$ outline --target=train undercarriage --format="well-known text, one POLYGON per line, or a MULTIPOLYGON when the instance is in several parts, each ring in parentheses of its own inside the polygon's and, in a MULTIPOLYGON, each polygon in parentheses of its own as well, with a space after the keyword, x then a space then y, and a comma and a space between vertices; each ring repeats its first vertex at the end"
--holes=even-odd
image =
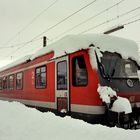
POLYGON ((116 126, 121 128, 128 129, 140 129, 140 108, 136 107, 135 106, 132 110, 132 113, 125 114, 125 112, 115 112, 111 110, 107 107, 106 106, 106 110, 104 116, 103 123, 104 121, 103 125, 105 122, 105 125, 112 127, 116 126))

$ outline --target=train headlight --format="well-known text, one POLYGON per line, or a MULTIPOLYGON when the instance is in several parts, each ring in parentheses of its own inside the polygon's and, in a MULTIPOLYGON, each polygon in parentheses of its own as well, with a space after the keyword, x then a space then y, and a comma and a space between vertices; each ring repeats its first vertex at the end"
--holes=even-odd
POLYGON ((129 78, 126 82, 129 87, 133 87, 134 85, 133 81, 130 79, 129 78))

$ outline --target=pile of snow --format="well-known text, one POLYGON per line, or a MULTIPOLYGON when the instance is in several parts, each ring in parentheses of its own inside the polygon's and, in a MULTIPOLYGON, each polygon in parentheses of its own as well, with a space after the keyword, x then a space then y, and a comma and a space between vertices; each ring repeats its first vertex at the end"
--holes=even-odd
POLYGON ((124 112, 125 110, 125 114, 131 113, 132 111, 131 105, 128 99, 120 97, 117 97, 117 101, 116 99, 115 102, 114 102, 112 107, 111 110, 115 112, 124 112))
POLYGON ((11 102, 11 103, 4 101, 0 101, 0 140, 78 140, 76 139, 83 140, 91 140, 95 139, 100 140, 122 140, 126 139, 129 140, 136 139, 134 140, 139 140, 140 136, 140 130, 126 130, 118 128, 109 128, 105 126, 99 125, 92 125, 82 121, 83 120, 76 120, 69 117, 62 118, 54 115, 55 114, 49 113, 43 113, 31 108, 28 108, 21 104, 16 102, 11 102))
POLYGON ((132 112, 132 108, 130 103, 128 99, 126 98, 121 97, 117 96, 116 91, 115 91, 110 87, 106 86, 102 86, 98 85, 98 89, 97 90, 99 94, 101 99, 103 100, 101 101, 107 103, 105 104, 110 104, 111 102, 111 98, 115 96, 116 98, 116 99, 113 104, 111 108, 110 109, 115 112, 125 112, 125 114, 131 113, 132 112))
POLYGON ((111 97, 116 96, 117 96, 115 91, 111 88, 107 86, 101 86, 99 85, 97 90, 99 94, 101 99, 102 99, 102 101, 106 103, 110 103, 111 99, 110 101, 111 97))
MULTIPOLYGON (((26 56, 29 58, 25 59, 21 59, 25 62, 29 59, 32 60, 40 56, 53 51, 54 53, 54 57, 52 58, 56 58, 70 53, 76 52, 76 51, 89 48, 90 45, 91 47, 91 43, 95 48, 99 48, 99 50, 105 52, 103 51, 115 52, 119 53, 124 59, 130 58, 134 60, 140 65, 140 61, 139 48, 137 44, 133 41, 126 39, 110 35, 104 34, 86 34, 82 35, 69 35, 64 37, 56 42, 41 49, 31 56, 26 56)), ((13 64, 6 67, 7 68, 20 64, 16 62, 15 63, 11 63, 13 64)), ((21 62, 23 62, 22 60, 21 62)))

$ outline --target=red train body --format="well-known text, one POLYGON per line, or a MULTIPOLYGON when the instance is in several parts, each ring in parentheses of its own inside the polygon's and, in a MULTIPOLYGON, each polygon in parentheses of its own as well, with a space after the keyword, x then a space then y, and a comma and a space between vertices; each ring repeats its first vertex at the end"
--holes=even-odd
MULTIPOLYGON (((140 97, 140 84, 138 78, 134 76, 124 77, 115 77, 107 76, 100 66, 98 60, 98 54, 96 57, 96 52, 94 59, 97 59, 92 63, 97 63, 97 68, 93 68, 91 64, 89 49, 94 45, 89 44, 86 48, 79 50, 73 51, 69 53, 65 52, 62 56, 55 57, 55 51, 46 52, 42 55, 38 56, 32 60, 25 61, 22 63, 6 68, 0 72, 0 99, 3 100, 14 101, 18 101, 27 105, 42 109, 49 110, 53 111, 57 113, 66 113, 72 116, 85 119, 94 121, 101 120, 105 112, 105 108, 97 90, 99 84, 102 86, 109 86, 116 90, 118 95, 125 97, 129 99, 133 107, 139 109, 140 97), (131 86, 127 85, 128 79, 135 84, 131 86)), ((116 59, 116 57, 122 60, 122 59, 117 53, 109 52, 104 51, 102 59, 103 58, 107 60, 114 55, 116 59)), ((102 63, 104 63, 104 67, 107 66, 106 61, 102 60, 102 63)), ((137 67, 139 66, 132 60, 137 67)), ((111 62, 108 63, 111 65, 111 62)))

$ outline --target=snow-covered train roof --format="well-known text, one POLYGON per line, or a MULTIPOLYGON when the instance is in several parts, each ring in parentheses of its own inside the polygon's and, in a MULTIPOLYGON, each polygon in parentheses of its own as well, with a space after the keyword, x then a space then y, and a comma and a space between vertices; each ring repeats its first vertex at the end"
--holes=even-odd
MULTIPOLYGON (((50 45, 45 48, 43 48, 36 53, 31 57, 32 60, 39 56, 40 56, 51 51, 54 51, 54 58, 59 57, 66 54, 67 53, 72 53, 79 50, 88 48, 92 43, 95 47, 99 47, 101 49, 99 50, 105 51, 116 52, 122 55, 122 57, 126 58, 130 57, 135 60, 139 60, 140 56, 139 55, 139 48, 137 44, 134 41, 118 37, 110 35, 102 34, 87 34, 85 35, 71 35, 65 36, 65 37, 50 45)), ((139 63, 140 65, 140 62, 139 63)))
POLYGON ((32 60, 40 56, 50 52, 54 51, 54 57, 52 58, 56 58, 62 56, 66 54, 72 53, 82 49, 86 49, 87 48, 92 44, 96 47, 100 48, 100 50, 104 52, 104 51, 115 52, 119 53, 124 58, 130 58, 134 60, 140 65, 140 61, 139 48, 137 44, 134 41, 118 37, 110 35, 102 34, 86 34, 82 35, 70 35, 66 36, 52 44, 45 47, 41 49, 34 54, 30 56, 26 57, 8 65, 7 66, 0 69, 1 71, 20 64, 27 61, 28 59, 32 60))

